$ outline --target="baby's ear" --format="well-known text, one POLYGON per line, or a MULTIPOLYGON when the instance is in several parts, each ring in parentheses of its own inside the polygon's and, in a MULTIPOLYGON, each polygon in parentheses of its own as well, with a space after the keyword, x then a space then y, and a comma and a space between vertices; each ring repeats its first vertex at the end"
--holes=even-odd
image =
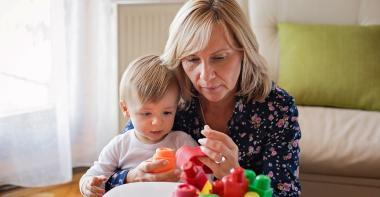
POLYGON ((119 103, 120 108, 123 114, 124 118, 128 119, 129 118, 129 114, 128 109, 126 103, 122 100, 120 100, 119 103))

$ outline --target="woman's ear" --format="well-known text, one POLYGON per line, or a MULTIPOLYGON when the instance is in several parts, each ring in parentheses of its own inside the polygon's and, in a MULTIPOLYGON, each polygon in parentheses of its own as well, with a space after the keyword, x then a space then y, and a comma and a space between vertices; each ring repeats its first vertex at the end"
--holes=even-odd
POLYGON ((129 119, 129 114, 127 106, 125 102, 123 101, 125 100, 120 100, 119 103, 120 108, 123 114, 124 118, 129 119))

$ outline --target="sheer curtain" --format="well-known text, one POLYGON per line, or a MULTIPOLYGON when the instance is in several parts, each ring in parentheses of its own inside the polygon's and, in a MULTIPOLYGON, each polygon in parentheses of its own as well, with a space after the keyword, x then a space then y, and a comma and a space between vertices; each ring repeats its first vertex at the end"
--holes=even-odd
POLYGON ((36 1, 22 0, 3 0, 0 4, 0 135, 0 185, 9 184, 24 186, 43 186, 61 183, 71 180, 73 167, 90 165, 96 158, 102 147, 118 132, 117 83, 115 16, 115 10, 110 0, 101 0, 97 1, 87 0, 80 1, 74 0, 40 0, 36 1))

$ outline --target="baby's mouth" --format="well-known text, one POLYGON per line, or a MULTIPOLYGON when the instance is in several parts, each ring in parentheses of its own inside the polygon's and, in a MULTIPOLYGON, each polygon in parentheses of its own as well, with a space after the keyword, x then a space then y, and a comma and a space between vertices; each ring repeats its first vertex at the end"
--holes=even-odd
POLYGON ((151 134, 158 135, 162 133, 162 130, 157 130, 159 131, 150 131, 151 134))

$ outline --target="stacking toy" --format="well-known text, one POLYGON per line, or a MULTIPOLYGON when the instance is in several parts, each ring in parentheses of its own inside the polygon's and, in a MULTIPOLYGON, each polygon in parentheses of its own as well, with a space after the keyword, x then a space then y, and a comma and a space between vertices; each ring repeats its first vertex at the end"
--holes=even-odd
POLYGON ((156 152, 153 157, 153 161, 159 160, 163 159, 168 161, 167 165, 163 166, 163 167, 152 170, 153 173, 157 173, 164 172, 168 171, 173 170, 176 168, 176 160, 174 150, 169 148, 159 148, 155 150, 157 151, 156 152))

